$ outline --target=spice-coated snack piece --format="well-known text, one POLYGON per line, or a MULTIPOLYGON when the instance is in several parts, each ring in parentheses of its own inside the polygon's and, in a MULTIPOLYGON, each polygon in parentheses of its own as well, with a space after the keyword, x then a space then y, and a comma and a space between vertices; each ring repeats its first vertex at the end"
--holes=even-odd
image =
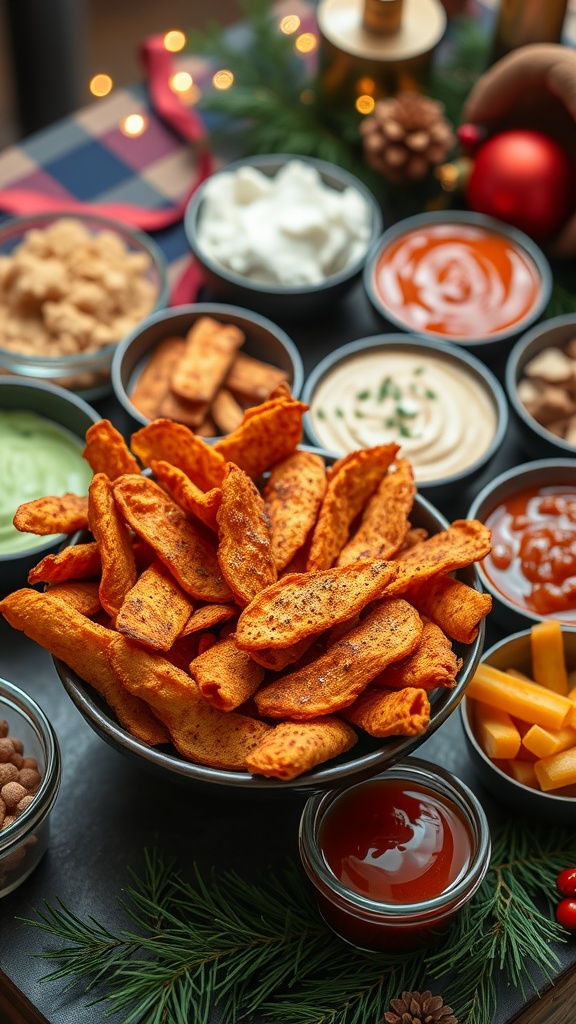
POLYGON ((13 518, 13 524, 20 532, 28 532, 41 536, 61 533, 65 534, 88 528, 88 502, 86 497, 73 494, 65 494, 61 496, 48 496, 35 499, 19 506, 13 518))
MULTIPOLYGON (((298 450, 304 407, 281 385, 260 405, 244 412, 241 427, 221 443, 209 445, 184 425, 164 418, 132 434, 129 453, 156 474, 115 471, 131 462, 106 422, 92 434, 93 474, 88 507, 93 540, 82 540, 41 561, 30 573, 30 582, 48 582, 46 593, 23 589, 0 601, 0 615, 47 649, 104 698, 124 729, 148 744, 172 742, 180 756, 213 767, 290 779, 351 748, 359 730, 381 736, 423 734, 429 721, 428 691, 454 684, 461 663, 451 650, 450 616, 469 603, 466 589, 434 620, 434 601, 425 615, 413 604, 410 594, 483 556, 491 539, 482 524, 461 519, 435 537, 410 526, 412 474, 394 444, 351 454, 327 469, 322 458, 298 450), (391 515, 386 543, 394 559, 369 558, 336 564, 346 542, 357 557, 375 537, 384 507, 391 515), (367 727, 346 720, 364 705, 372 706, 367 727), (326 568, 308 564, 312 537, 318 538, 314 556, 331 562, 326 568), (114 455, 108 462, 102 444, 110 436, 114 455)), ((467 634, 482 618, 476 604, 466 620, 467 634)))

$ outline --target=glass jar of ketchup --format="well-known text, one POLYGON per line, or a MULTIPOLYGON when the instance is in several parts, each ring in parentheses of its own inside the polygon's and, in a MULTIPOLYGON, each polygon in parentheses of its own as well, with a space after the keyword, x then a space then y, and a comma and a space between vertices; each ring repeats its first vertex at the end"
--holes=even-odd
POLYGON ((413 757, 374 778, 349 787, 312 796, 305 805, 299 828, 300 854, 304 868, 316 890, 319 907, 326 922, 340 937, 358 948, 372 951, 421 947, 445 929, 455 915, 476 892, 488 868, 491 851, 489 827, 480 803, 468 788, 446 770, 413 757))

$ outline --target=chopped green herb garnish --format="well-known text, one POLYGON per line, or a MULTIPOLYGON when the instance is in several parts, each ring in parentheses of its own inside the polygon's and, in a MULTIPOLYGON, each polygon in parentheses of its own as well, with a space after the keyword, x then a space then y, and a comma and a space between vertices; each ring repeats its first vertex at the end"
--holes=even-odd
POLYGON ((344 418, 344 414, 342 409, 338 407, 334 409, 336 417, 340 418, 344 418))
POLYGON ((356 398, 361 401, 366 400, 371 397, 371 391, 367 389, 357 393, 356 398))
POLYGON ((380 403, 382 401, 387 397, 391 397, 396 401, 401 398, 401 391, 389 376, 382 381, 379 389, 377 399, 380 403))
POLYGON ((319 419, 323 420, 326 419, 326 415, 325 411, 321 408, 316 410, 316 415, 319 419))
POLYGON ((412 372, 416 375, 420 375, 424 373, 425 367, 423 366, 417 366, 412 372))
POLYGON ((398 417, 407 418, 414 418, 417 414, 419 411, 411 408, 407 408, 401 404, 396 406, 395 412, 398 417))
POLYGON ((432 400, 436 400, 438 396, 436 392, 431 389, 426 388, 424 393, 426 398, 428 398, 432 400))
POLYGON ((408 427, 404 423, 399 423, 398 426, 399 432, 402 437, 412 437, 412 433, 408 427))
POLYGON ((357 418, 365 418, 364 413, 360 410, 355 410, 354 412, 354 416, 357 418))

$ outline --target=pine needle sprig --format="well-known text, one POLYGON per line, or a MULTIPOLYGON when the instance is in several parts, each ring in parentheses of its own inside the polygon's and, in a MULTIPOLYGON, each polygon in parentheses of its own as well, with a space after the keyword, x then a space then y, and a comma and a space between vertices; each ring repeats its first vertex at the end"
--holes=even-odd
POLYGON ((576 860, 576 837, 568 830, 531 827, 521 821, 507 825, 494 838, 491 865, 475 898, 463 909, 448 932, 423 951, 391 955, 362 953, 338 940, 323 922, 303 872, 293 863, 266 875, 264 880, 249 881, 233 872, 203 876, 197 867, 187 881, 158 852, 146 854, 142 877, 134 876, 118 902, 130 926, 115 933, 91 917, 85 922, 59 902, 53 907, 46 904, 35 920, 27 921, 59 940, 59 945, 35 955, 59 964, 43 981, 71 980, 68 987, 84 982, 85 992, 120 1016, 120 1024, 159 1024, 188 1019, 207 1024, 215 1010, 229 1023, 259 1017, 292 1024, 374 1024, 398 991, 429 988, 431 980, 445 982, 445 996, 462 1024, 491 1024, 498 1001, 500 978, 526 994, 538 990, 539 979, 553 980, 558 958, 554 946, 567 937, 550 912, 557 872, 576 860))

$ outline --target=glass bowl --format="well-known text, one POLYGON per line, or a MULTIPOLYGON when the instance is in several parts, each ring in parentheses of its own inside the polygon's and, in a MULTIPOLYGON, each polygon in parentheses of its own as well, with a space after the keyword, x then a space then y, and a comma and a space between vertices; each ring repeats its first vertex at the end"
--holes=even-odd
POLYGON ((157 244, 146 234, 121 223, 91 214, 66 214, 47 213, 5 221, 0 226, 0 372, 49 381, 68 387, 90 401, 110 391, 110 366, 116 345, 142 317, 166 304, 168 291, 165 259, 157 244))
POLYGON ((0 787, 0 810, 3 820, 0 826, 0 897, 7 895, 23 883, 39 863, 48 846, 50 830, 50 814, 59 792, 61 773, 60 750, 54 729, 42 710, 24 691, 5 679, 0 679, 0 744, 1 748, 0 767, 6 777, 17 771, 14 781, 5 784, 9 788, 4 795, 9 797, 7 804, 2 798, 4 786, 0 787), (16 798, 15 786, 29 795, 15 810, 10 804, 16 798), (21 759, 14 763, 15 757, 5 746, 10 739, 15 741, 21 759), (21 767, 17 768, 22 758, 27 759, 21 767))

